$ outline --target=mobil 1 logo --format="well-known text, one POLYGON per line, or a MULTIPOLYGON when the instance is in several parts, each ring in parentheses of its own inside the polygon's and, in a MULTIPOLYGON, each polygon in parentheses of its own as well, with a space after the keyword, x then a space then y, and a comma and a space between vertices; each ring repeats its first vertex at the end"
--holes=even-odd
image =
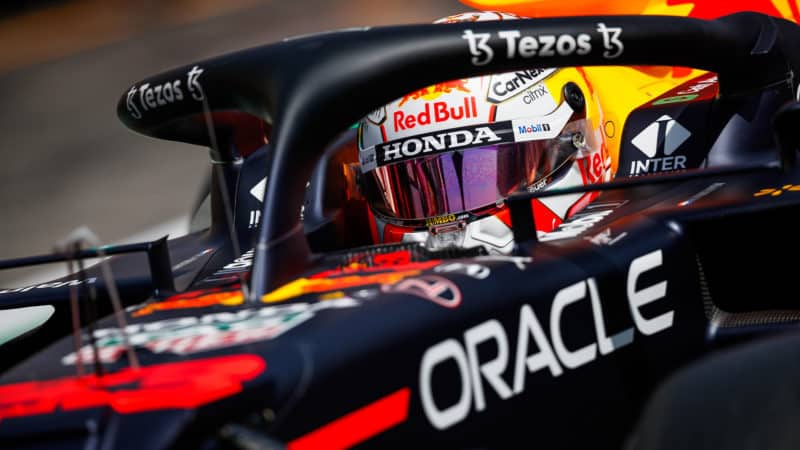
POLYGON ((679 105, 662 106, 636 110, 628 118, 622 136, 619 171, 622 176, 637 176, 678 171, 700 167, 709 149, 704 148, 706 124, 710 102, 696 102, 679 105))

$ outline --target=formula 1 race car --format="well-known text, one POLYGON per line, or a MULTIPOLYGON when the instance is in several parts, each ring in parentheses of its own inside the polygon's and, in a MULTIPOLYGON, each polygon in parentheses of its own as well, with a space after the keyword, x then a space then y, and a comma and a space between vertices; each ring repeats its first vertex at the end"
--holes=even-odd
POLYGON ((62 280, 0 291, 1 314, 15 314, 17 326, 3 342, 0 382, 0 448, 326 448, 421 445, 466 448, 540 447, 545 448, 713 448, 744 443, 762 448, 795 448, 800 436, 791 420, 799 410, 795 336, 779 333, 800 323, 791 261, 799 246, 794 219, 800 206, 799 127, 800 28, 793 22, 749 11, 711 20, 661 16, 597 16, 504 20, 447 20, 440 24, 355 29, 294 38, 187 65, 141 81, 126 89, 117 106, 120 119, 139 134, 209 147, 213 170, 208 200, 208 227, 177 239, 102 247, 85 231, 63 245, 59 253, 0 262, 0 269, 69 260, 76 272, 62 280), (475 177, 512 172, 540 153, 501 162, 502 148, 557 152, 538 176, 490 198, 492 222, 479 221, 465 181, 455 190, 443 161, 451 161, 466 181, 472 147, 497 157, 475 177), (530 117, 514 116, 514 102, 543 109, 530 117), (444 245, 455 235, 487 245, 444 245), (461 121, 447 130, 426 128, 450 120, 461 121), (84 267, 84 258, 107 258, 93 267, 84 267), (579 182, 571 187, 557 183, 572 176, 579 182), (433 204, 449 207, 430 215, 433 204), (508 228, 507 240, 493 230, 508 228))

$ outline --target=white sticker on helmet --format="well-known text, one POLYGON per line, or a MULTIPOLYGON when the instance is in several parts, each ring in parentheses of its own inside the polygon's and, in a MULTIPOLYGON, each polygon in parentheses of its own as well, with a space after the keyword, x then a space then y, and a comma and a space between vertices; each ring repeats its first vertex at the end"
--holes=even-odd
POLYGON ((516 142, 551 139, 558 136, 571 117, 574 111, 567 102, 564 102, 552 113, 546 116, 531 118, 527 118, 515 119, 511 121, 514 138, 516 142))
POLYGON ((546 78, 557 69, 531 69, 494 75, 491 77, 487 100, 493 103, 500 103, 509 99, 526 91, 526 89, 533 86, 546 78))

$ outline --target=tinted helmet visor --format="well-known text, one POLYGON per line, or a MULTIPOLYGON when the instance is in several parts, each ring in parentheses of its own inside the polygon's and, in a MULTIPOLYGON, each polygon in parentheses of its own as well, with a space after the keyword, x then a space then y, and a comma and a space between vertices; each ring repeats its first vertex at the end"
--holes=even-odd
POLYGON ((478 210, 501 202, 516 191, 537 190, 559 175, 559 169, 567 168, 585 144, 586 122, 582 114, 575 113, 565 102, 549 116, 514 120, 457 129, 431 136, 420 136, 400 142, 389 142, 361 152, 362 191, 375 213, 391 221, 421 221, 427 218, 478 210), (484 145, 470 146, 466 142, 477 142, 484 145), (459 145, 464 148, 452 148, 459 145))

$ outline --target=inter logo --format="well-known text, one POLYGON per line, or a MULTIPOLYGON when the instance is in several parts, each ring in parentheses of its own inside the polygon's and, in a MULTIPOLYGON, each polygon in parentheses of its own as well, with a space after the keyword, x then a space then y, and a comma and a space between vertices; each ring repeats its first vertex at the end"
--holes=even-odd
POLYGON ((691 132, 668 115, 664 115, 649 125, 631 140, 632 144, 645 155, 649 158, 643 161, 631 161, 630 175, 635 175, 683 169, 686 169, 686 156, 680 155, 671 156, 691 136, 691 132))

